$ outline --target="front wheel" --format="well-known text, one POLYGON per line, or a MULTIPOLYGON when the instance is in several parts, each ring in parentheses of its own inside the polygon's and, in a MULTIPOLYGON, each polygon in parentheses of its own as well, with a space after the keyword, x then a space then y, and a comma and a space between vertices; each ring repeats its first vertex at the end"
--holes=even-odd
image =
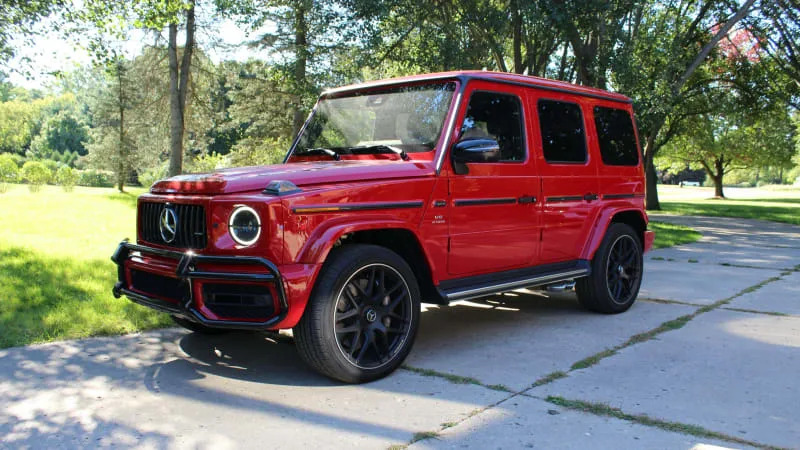
POLYGON ((383 247, 357 244, 334 250, 323 267, 304 315, 294 330, 296 345, 303 360, 316 370, 332 378, 349 383, 367 382, 386 376, 397 368, 409 354, 417 332, 420 315, 420 294, 416 279, 407 263, 397 254, 383 247))
POLYGON ((612 223, 609 227, 604 238, 591 263, 591 275, 576 281, 576 292, 580 303, 589 310, 610 314, 623 312, 630 308, 636 299, 642 279, 643 256, 641 243, 635 231, 628 225, 621 223, 612 223))

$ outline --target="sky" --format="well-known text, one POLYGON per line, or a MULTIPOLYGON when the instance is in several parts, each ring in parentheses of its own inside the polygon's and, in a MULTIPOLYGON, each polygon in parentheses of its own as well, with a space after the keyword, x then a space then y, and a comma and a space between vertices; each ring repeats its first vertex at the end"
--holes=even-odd
MULTIPOLYGON (((54 28, 52 20, 47 19, 36 26, 40 34, 34 38, 34 45, 28 45, 20 36, 13 40, 17 55, 5 67, 9 82, 28 89, 46 89, 58 81, 54 73, 67 72, 92 63, 90 53, 85 49, 87 40, 80 42, 77 36, 69 39, 54 28)), ((198 21, 208 25, 197 29, 197 42, 214 62, 229 59, 244 61, 251 58, 270 59, 269 51, 249 48, 246 43, 254 39, 259 33, 248 34, 246 30, 232 20, 209 17, 198 17, 198 21), (206 45, 213 41, 216 45, 206 45)), ((134 57, 140 54, 143 46, 154 42, 156 33, 134 30, 129 33, 129 38, 117 44, 122 53, 129 57, 134 57)), ((181 32, 178 37, 179 45, 185 39, 181 32)))

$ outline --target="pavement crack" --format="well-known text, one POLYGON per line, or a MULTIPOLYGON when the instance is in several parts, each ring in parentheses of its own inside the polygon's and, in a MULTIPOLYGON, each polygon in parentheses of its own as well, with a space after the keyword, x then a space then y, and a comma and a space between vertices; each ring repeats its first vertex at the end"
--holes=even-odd
POLYGON ((774 316, 787 317, 791 317, 791 314, 784 313, 771 311, 764 311, 742 308, 728 307, 724 307, 720 309, 738 312, 758 314, 774 316))
POLYGON ((702 306, 702 304, 688 302, 676 300, 667 299, 653 298, 640 298, 636 301, 643 301, 655 303, 666 304, 671 304, 687 306, 696 307, 702 306))
MULTIPOLYGON (((745 288, 731 296, 708 305, 701 306, 693 312, 667 321, 648 331, 634 335, 621 344, 601 351, 574 363, 567 372, 553 377, 549 375, 537 381, 520 393, 525 393, 530 390, 568 376, 571 372, 588 368, 626 348, 652 339, 663 333, 681 328, 698 316, 726 305, 735 299, 746 294, 756 291, 766 285, 779 280, 792 272, 784 272, 779 276, 771 277, 756 284, 745 288)), ((697 305, 687 305, 696 307, 697 305)))
MULTIPOLYGON (((436 431, 417 432, 407 444, 390 446, 389 449, 403 449, 416 442, 424 440, 438 438, 442 431, 456 426, 476 415, 493 408, 517 396, 542 399, 529 393, 531 390, 569 376, 571 372, 588 368, 628 347, 651 340, 663 333, 681 328, 698 316, 722 307, 739 297, 755 291, 794 272, 785 270, 778 276, 772 277, 745 288, 731 296, 708 305, 702 306, 669 300, 649 299, 643 300, 664 303, 674 303, 688 306, 699 307, 694 312, 669 320, 650 330, 632 336, 621 344, 604 350, 574 363, 568 371, 555 371, 537 380, 525 389, 515 392, 503 385, 490 385, 472 377, 462 376, 406 365, 401 366, 402 369, 424 376, 441 378, 455 384, 471 384, 510 394, 502 399, 483 408, 477 409, 460 420, 442 423, 436 431)), ((628 414, 604 404, 564 399, 560 397, 549 396, 542 400, 570 409, 574 409, 601 415, 611 416, 645 425, 702 437, 713 438, 763 448, 775 448, 705 429, 698 426, 666 421, 643 415, 628 414)))
POLYGON ((725 267, 726 267, 753 269, 763 270, 782 271, 793 271, 793 268, 780 268, 759 266, 733 263, 722 262, 718 264, 725 267))
POLYGON ((578 400, 572 400, 557 396, 548 396, 544 400, 550 403, 567 409, 624 420, 646 426, 658 428, 668 431, 681 433, 707 439, 713 439, 765 449, 780 449, 781 447, 771 446, 715 431, 709 430, 701 426, 663 420, 643 414, 636 414, 628 413, 604 403, 590 402, 578 400))
POLYGON ((402 365, 401 368, 408 371, 424 376, 441 378, 455 384, 471 384, 481 386, 493 390, 503 392, 513 393, 514 391, 501 384, 493 384, 495 385, 486 384, 472 377, 458 375, 422 368, 413 367, 408 365, 402 365))

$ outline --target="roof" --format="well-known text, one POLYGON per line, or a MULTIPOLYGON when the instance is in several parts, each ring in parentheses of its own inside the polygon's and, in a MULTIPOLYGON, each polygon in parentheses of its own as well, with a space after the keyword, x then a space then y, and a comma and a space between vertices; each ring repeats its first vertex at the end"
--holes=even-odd
POLYGON ((625 95, 604 90, 545 78, 504 72, 486 71, 452 71, 392 78, 350 85, 327 90, 322 95, 329 95, 355 91, 391 85, 425 81, 431 81, 447 79, 458 79, 464 81, 473 80, 481 80, 522 85, 548 90, 575 94, 584 96, 628 103, 633 101, 625 95))

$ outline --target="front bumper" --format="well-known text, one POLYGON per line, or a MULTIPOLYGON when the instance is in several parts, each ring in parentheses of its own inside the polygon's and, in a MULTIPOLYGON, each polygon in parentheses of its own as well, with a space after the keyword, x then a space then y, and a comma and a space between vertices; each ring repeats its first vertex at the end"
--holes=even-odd
POLYGON ((644 246, 643 253, 645 253, 651 250, 652 249, 655 238, 655 233, 654 231, 646 230, 644 233, 644 246))
MULTIPOLYGON (((272 329, 286 318, 289 309, 280 271, 275 264, 264 258, 247 256, 227 257, 197 255, 189 251, 185 252, 167 250, 133 244, 123 240, 111 258, 118 267, 118 280, 111 292, 118 298, 123 295, 136 303, 210 327, 239 329, 262 330, 272 329), (273 315, 265 320, 233 320, 209 318, 199 310, 195 301, 195 288, 198 282, 213 282, 215 281, 259 285, 269 285, 275 294, 277 306, 273 315), (133 290, 130 280, 129 270, 134 258, 152 257, 177 261, 173 272, 168 275, 189 286, 182 298, 166 299, 133 290), (216 267, 248 267, 248 270, 233 272, 217 270, 216 267), (197 270, 201 266, 213 266, 215 269, 197 270)), ((148 267, 140 262, 137 269, 149 273, 148 267)), ((160 269, 152 272, 165 276, 163 264, 160 269)))

